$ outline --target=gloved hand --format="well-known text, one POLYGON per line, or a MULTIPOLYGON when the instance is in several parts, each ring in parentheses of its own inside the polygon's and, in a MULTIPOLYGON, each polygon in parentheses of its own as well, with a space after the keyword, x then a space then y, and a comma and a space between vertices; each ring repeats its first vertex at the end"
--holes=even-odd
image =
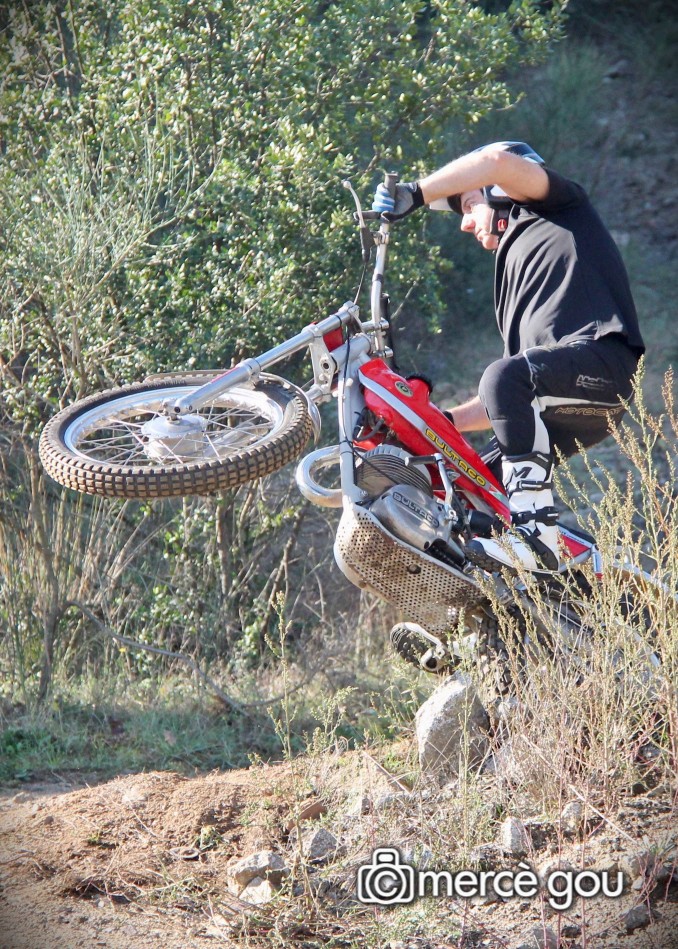
POLYGON ((423 206, 424 202, 423 195, 418 182, 397 183, 394 198, 390 196, 385 186, 381 183, 377 188, 372 206, 372 210, 383 214, 388 221, 392 222, 401 220, 415 210, 423 206))

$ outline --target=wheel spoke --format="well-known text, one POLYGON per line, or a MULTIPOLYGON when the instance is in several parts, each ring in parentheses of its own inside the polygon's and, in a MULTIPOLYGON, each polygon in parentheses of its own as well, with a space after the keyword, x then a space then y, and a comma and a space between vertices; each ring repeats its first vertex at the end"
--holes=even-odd
POLYGON ((134 449, 123 452, 121 451, 116 454, 108 455, 104 458, 99 459, 112 464, 130 464, 134 459, 144 457, 145 455, 143 446, 139 446, 134 449))
POLYGON ((87 438, 86 445, 91 449, 113 447, 117 444, 123 444, 127 443, 138 444, 141 440, 126 433, 125 435, 115 436, 110 438, 100 437, 102 438, 93 439, 87 438))
POLYGON ((72 436, 74 451, 87 459, 104 463, 152 467, 160 461, 183 464, 223 458, 234 452, 252 447, 274 433, 281 420, 279 406, 257 393, 247 393, 245 397, 229 392, 219 401, 212 403, 188 418, 203 419, 204 428, 198 422, 186 424, 185 436, 165 436, 161 425, 157 439, 153 434, 153 420, 166 418, 161 410, 165 400, 157 391, 144 402, 143 395, 136 401, 122 399, 85 418, 72 436))

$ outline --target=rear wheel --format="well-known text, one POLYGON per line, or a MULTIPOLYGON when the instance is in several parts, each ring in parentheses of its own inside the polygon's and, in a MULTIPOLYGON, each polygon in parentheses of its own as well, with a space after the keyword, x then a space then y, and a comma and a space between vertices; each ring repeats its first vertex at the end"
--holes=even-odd
POLYGON ((614 563, 607 571, 609 588, 596 591, 582 576, 565 585, 554 583, 543 589, 542 597, 525 599, 537 641, 554 655, 582 670, 586 669, 596 636, 604 634, 609 662, 616 666, 620 678, 633 670, 635 677, 648 683, 655 679, 661 664, 657 650, 661 623, 666 621, 669 604, 678 605, 678 599, 647 573, 614 563))
POLYGON ((240 386, 226 391, 195 412, 175 419, 163 409, 165 404, 190 395, 204 384, 204 378, 171 377, 163 380, 132 385, 92 396, 60 412, 47 424, 40 440, 40 457, 46 472, 60 484, 83 493, 112 497, 147 498, 208 494, 240 485, 273 472, 299 456, 311 432, 311 421, 303 395, 282 379, 263 378, 254 386, 240 386))

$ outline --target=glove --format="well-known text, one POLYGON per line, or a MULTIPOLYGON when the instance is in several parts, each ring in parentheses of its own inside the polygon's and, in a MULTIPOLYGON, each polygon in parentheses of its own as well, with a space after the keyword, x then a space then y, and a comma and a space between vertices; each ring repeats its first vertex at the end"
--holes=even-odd
POLYGON ((372 210, 382 214, 390 222, 398 221, 424 205, 423 195, 418 182, 396 184, 395 197, 391 197, 384 185, 380 184, 377 188, 372 206, 372 210))

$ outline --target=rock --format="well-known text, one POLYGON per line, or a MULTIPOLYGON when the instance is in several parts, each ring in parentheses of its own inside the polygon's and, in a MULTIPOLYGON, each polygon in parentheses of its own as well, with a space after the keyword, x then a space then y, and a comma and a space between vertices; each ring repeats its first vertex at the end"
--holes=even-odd
POLYGON ((501 846, 504 852, 513 856, 519 857, 528 853, 530 848, 530 836, 526 826, 522 821, 514 817, 509 817, 503 821, 500 830, 500 838, 501 846))
POLYGON ((337 838, 325 828, 312 828, 302 833, 301 842, 301 853, 305 860, 311 863, 324 863, 336 856, 339 846, 337 838))
POLYGON ((576 939, 582 932, 582 926, 576 923, 568 922, 570 923, 564 923, 561 927, 561 936, 567 939, 576 939))
POLYGON ((496 869, 503 865, 503 859, 502 848, 498 845, 494 843, 487 843, 476 846, 469 852, 469 861, 472 868, 478 867, 479 869, 484 870, 496 869))
POLYGON ((577 834, 584 824, 584 817, 585 811, 583 803, 577 800, 566 804, 561 813, 561 827, 566 834, 573 835, 577 834))
POLYGON ((610 877, 617 874, 620 869, 618 860, 617 860, 611 855, 601 855, 595 862, 595 866, 596 872, 605 873, 610 877))
POLYGON ((348 808, 348 816, 354 817, 357 816, 364 816, 373 813, 374 805, 372 798, 366 794, 360 793, 354 798, 352 800, 348 808))
POLYGON ((540 816, 526 818, 524 822, 530 838, 532 848, 532 852, 540 851, 546 847, 549 841, 553 836, 554 830, 552 823, 546 819, 540 816))
POLYGON ((536 926, 525 935, 521 937, 521 941, 517 949, 558 949, 559 941, 557 935, 550 927, 536 926))
POLYGON ((628 854, 620 860, 620 868, 627 879, 633 880, 632 889, 641 890, 648 884, 652 886, 667 883, 674 875, 674 866, 661 860, 658 855, 649 850, 643 850, 632 854, 628 854))
POLYGON ((411 794, 407 792, 388 792, 377 797, 373 802, 373 811, 382 811, 403 803, 411 798, 411 794))
POLYGON ((649 850, 642 850, 634 853, 628 854, 622 857, 619 863, 621 870, 627 879, 632 880, 642 879, 651 874, 655 867, 656 863, 656 856, 649 850))
POLYGON ((299 821, 315 820, 327 813, 327 804, 321 800, 315 800, 306 805, 301 811, 299 815, 299 821))
POLYGON ((513 739, 508 739, 491 754, 487 758, 482 767, 482 773, 493 774, 500 781, 515 783, 520 783, 525 775, 525 769, 516 752, 516 744, 513 739))
POLYGON ((621 58, 609 67, 605 74, 604 78, 613 79, 624 77, 630 75, 631 71, 631 65, 629 60, 625 58, 621 58))
POLYGON ((646 927, 650 924, 651 920, 650 912, 645 904, 641 904, 629 910, 624 916, 623 921, 626 927, 627 933, 631 933, 637 929, 646 927))
POLYGON ((295 817, 290 818, 287 823, 286 828, 288 834, 299 823, 306 821, 315 820, 327 813, 327 805, 322 801, 318 800, 314 800, 304 806, 295 817))
POLYGON ((244 901, 257 905, 263 905, 272 901, 275 896, 276 890, 270 880, 259 877, 254 877, 239 894, 239 898, 244 901))
POLYGON ((425 870, 433 863, 434 856, 431 850, 423 846, 406 843, 398 848, 401 854, 401 858, 403 862, 420 870, 425 870))
POLYGON ((289 875, 289 870, 281 856, 272 851, 266 850, 253 853, 240 859, 226 869, 229 881, 234 883, 236 887, 242 889, 255 879, 260 878, 268 881, 275 886, 279 886, 284 876, 289 875))
POLYGON ((555 871, 575 871, 576 869, 573 864, 561 857, 551 857, 544 861, 537 867, 536 871, 542 885, 546 885, 548 879, 555 871))
POLYGON ((652 878, 655 883, 661 885, 668 883, 676 879, 676 866, 673 864, 666 864, 657 862, 652 872, 652 878))
POLYGON ((492 886, 489 886, 484 896, 479 895, 475 896, 470 899, 470 904, 475 907, 479 907, 488 908, 501 901, 501 897, 495 892, 492 886))
POLYGON ((508 696, 499 700, 496 705, 496 712, 499 719, 504 721, 508 721, 514 717, 517 712, 521 710, 522 706, 519 700, 516 696, 508 696))
POLYGON ((487 714, 480 701, 470 678, 462 674, 457 674, 439 687, 417 711, 415 723, 419 752, 419 763, 423 775, 438 780, 441 784, 455 775, 468 763, 479 763, 485 756, 488 747, 487 728, 489 723, 487 714))

